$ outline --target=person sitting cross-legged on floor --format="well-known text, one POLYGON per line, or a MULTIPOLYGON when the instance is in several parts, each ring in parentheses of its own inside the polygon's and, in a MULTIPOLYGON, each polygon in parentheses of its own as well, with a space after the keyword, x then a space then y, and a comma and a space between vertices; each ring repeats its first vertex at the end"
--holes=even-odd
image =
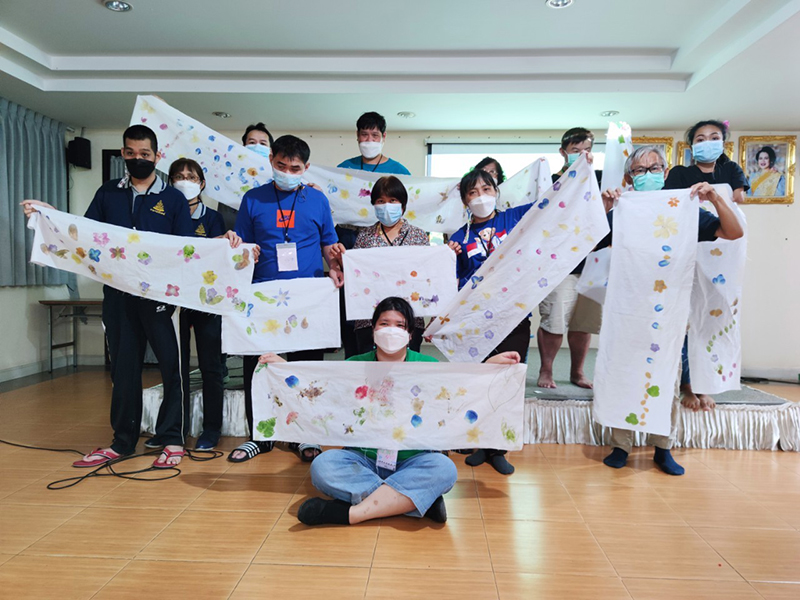
MULTIPOLYGON (((310 498, 303 503, 298 512, 298 520, 307 525, 338 524, 342 525, 355 524, 372 519, 401 515, 420 518, 424 516, 442 524, 448 518, 443 497, 455 484, 457 477, 456 465, 442 453, 425 450, 404 450, 394 453, 386 452, 393 457, 378 467, 378 450, 369 448, 327 449, 311 464, 311 478, 315 487, 334 499, 310 498)), ((388 297, 378 304, 372 318, 374 340, 377 347, 368 353, 354 356, 347 360, 362 361, 413 362, 438 362, 433 358, 408 350, 410 334, 414 327, 414 314, 410 304, 402 298, 388 297)), ((491 358, 489 362, 501 364, 515 364, 520 361, 517 352, 507 352, 491 358)), ((263 363, 282 362, 281 358, 274 354, 265 354, 258 359, 263 363)))

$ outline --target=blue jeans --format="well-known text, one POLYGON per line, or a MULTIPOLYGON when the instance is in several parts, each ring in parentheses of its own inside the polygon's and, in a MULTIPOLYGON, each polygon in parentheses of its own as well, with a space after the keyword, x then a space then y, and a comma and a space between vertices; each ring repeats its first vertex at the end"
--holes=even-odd
POLYGON ((681 356, 681 378, 680 382, 682 386, 690 384, 690 375, 688 355, 688 334, 684 340, 681 356))
POLYGON ((416 509, 406 514, 409 516, 422 517, 437 498, 448 492, 457 480, 457 470, 455 464, 443 454, 431 452, 424 452, 398 462, 396 472, 377 467, 375 460, 367 457, 361 452, 349 449, 332 449, 324 452, 315 459, 311 466, 311 476, 313 485, 323 493, 334 498, 357 505, 384 484, 412 500, 416 509))

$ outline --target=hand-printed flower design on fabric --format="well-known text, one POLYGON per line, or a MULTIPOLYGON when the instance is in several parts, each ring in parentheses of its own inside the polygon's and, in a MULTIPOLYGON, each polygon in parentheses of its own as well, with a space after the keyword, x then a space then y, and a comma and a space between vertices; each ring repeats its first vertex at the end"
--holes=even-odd
POLYGON ((659 215, 653 224, 656 228, 653 237, 666 239, 673 235, 677 235, 678 231, 677 223, 674 218, 661 215, 659 215))

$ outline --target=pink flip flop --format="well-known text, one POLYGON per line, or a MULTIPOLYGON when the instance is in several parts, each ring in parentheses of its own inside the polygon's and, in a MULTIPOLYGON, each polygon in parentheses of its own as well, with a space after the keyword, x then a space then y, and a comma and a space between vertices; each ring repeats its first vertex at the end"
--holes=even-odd
POLYGON ((101 448, 97 448, 87 456, 98 458, 89 460, 83 459, 71 463, 73 467, 84 468, 96 467, 117 459, 123 456, 111 450, 105 450, 101 448))
POLYGON ((185 450, 175 451, 170 451, 165 447, 161 452, 161 453, 152 466, 155 468, 172 468, 178 465, 174 465, 166 463, 166 460, 168 460, 174 456, 183 458, 186 454, 185 450), (161 463, 158 462, 158 459, 161 458, 161 454, 166 456, 165 462, 161 463))

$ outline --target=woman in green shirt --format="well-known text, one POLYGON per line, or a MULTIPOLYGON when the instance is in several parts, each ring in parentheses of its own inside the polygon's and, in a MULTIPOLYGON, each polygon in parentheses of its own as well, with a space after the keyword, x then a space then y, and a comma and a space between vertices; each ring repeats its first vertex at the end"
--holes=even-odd
MULTIPOLYGON (((333 524, 356 524, 367 520, 404 514, 414 517, 427 517, 442 524, 447 518, 443 495, 452 488, 457 478, 457 470, 453 462, 441 453, 425 450, 383 451, 367 448, 327 449, 311 465, 312 482, 316 488, 335 499, 312 498, 304 502, 298 512, 298 519, 308 525, 333 524)), ((373 336, 376 347, 369 352, 347 359, 356 361, 419 362, 438 362, 433 358, 407 349, 414 324, 414 314, 409 302, 397 297, 389 297, 379 303, 372 316, 373 336)), ((516 364, 521 360, 517 352, 505 352, 486 361, 501 364, 516 364)), ((279 356, 269 353, 259 357, 262 363, 283 362, 279 356)))

